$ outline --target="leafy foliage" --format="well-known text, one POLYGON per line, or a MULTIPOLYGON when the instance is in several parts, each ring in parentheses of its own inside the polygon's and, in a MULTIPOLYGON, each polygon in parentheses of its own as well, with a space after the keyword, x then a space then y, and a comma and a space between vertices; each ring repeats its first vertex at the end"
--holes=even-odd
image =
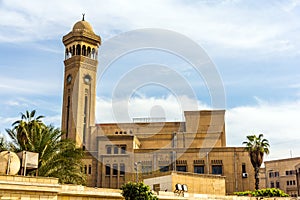
POLYGON ((150 187, 142 182, 137 183, 131 182, 129 182, 121 186, 122 193, 121 193, 125 200, 158 200, 158 198, 150 191, 150 187))
POLYGON ((240 196, 245 196, 262 197, 286 197, 290 196, 283 191, 279 189, 275 188, 265 188, 267 189, 263 189, 252 191, 236 192, 233 194, 240 196))
MULTIPOLYGON (((13 128, 6 130, 12 141, 10 145, 10 149, 15 152, 28 151, 39 153, 38 176, 55 177, 59 178, 60 183, 85 184, 85 175, 81 171, 82 164, 81 159, 83 158, 84 154, 83 150, 76 147, 73 141, 65 139, 61 139, 62 134, 61 130, 52 126, 47 126, 40 120, 44 117, 42 116, 35 117, 35 110, 31 112, 26 111, 26 113, 21 115, 21 119, 12 124, 13 128)), ((33 170, 29 174, 35 174, 37 170, 33 170)))
POLYGON ((8 145, 6 141, 5 142, 5 138, 0 136, 0 152, 3 151, 8 150, 8 145))
POLYGON ((258 190, 259 188, 259 169, 263 161, 263 157, 265 153, 268 154, 269 154, 269 143, 267 139, 263 139, 263 134, 259 134, 258 138, 256 135, 251 135, 247 136, 247 141, 246 141, 242 143, 246 145, 245 150, 249 152, 250 160, 255 172, 255 189, 258 190))

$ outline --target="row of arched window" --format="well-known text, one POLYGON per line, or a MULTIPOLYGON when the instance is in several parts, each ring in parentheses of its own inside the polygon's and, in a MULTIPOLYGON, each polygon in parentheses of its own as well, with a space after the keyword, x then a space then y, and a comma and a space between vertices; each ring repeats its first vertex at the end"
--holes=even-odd
POLYGON ((77 44, 76 46, 74 45, 68 48, 66 48, 65 54, 65 58, 66 60, 72 57, 72 56, 79 55, 86 56, 92 59, 97 59, 97 55, 98 53, 96 49, 89 46, 77 44))

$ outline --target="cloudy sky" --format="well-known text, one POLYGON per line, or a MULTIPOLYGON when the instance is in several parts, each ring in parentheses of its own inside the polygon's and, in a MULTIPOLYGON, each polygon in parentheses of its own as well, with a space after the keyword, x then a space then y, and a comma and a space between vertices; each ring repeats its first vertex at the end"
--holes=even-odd
MULTIPOLYGON (((85 19, 93 26, 94 32, 100 35, 104 45, 119 35, 132 31, 147 28, 164 29, 183 36, 194 42, 204 50, 220 76, 225 96, 227 146, 240 146, 245 139, 246 135, 262 133, 270 140, 271 152, 267 159, 274 159, 300 156, 299 140, 300 97, 300 0, 269 1, 215 0, 194 1, 190 0, 158 1, 108 1, 88 0, 84 1, 64 0, 41 1, 37 0, 0 0, 0 133, 5 135, 5 128, 10 128, 12 122, 18 119, 22 111, 37 109, 38 114, 46 116, 45 122, 60 126, 61 112, 64 47, 61 41, 63 36, 70 32, 74 24, 82 18, 81 14, 85 13, 85 19)), ((182 121, 182 110, 197 109, 217 109, 212 102, 212 93, 204 77, 196 73, 192 66, 179 56, 159 49, 143 49, 127 54, 117 60, 97 79, 97 122, 107 122, 118 121, 119 117, 114 112, 114 105, 120 102, 125 102, 130 117, 164 117, 169 121, 182 121), (139 84, 131 94, 130 99, 119 99, 117 103, 114 97, 122 88, 124 82, 133 83, 132 75, 139 69, 144 69, 145 74, 140 74, 134 78, 139 84), (152 75, 157 78, 151 83, 142 84, 144 79, 152 75), (195 95, 187 95, 184 85, 195 95), (165 80, 165 84, 158 84, 156 80, 165 80)), ((171 36, 168 43, 182 45, 178 40, 173 41, 171 36)), ((99 53, 100 58, 103 50, 101 46, 99 53)))

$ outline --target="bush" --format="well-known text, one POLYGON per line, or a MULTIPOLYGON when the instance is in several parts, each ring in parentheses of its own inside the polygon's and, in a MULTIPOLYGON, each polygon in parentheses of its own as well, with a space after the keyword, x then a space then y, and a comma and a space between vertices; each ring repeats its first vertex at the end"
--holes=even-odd
POLYGON ((245 196, 262 197, 286 197, 290 196, 283 191, 279 189, 275 188, 265 188, 267 189, 263 189, 252 191, 235 192, 234 194, 240 196, 245 196))
POLYGON ((122 193, 121 193, 125 200, 158 200, 158 198, 150 191, 150 187, 142 182, 137 183, 131 182, 129 182, 121 186, 122 193))

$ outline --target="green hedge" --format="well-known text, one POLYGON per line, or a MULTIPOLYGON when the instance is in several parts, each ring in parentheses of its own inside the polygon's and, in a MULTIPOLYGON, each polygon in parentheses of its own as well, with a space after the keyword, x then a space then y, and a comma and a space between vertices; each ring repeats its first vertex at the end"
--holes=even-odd
POLYGON ((252 191, 235 192, 234 194, 240 196, 245 196, 262 197, 286 197, 290 196, 283 191, 279 189, 275 188, 265 188, 267 189, 263 189, 252 191))

